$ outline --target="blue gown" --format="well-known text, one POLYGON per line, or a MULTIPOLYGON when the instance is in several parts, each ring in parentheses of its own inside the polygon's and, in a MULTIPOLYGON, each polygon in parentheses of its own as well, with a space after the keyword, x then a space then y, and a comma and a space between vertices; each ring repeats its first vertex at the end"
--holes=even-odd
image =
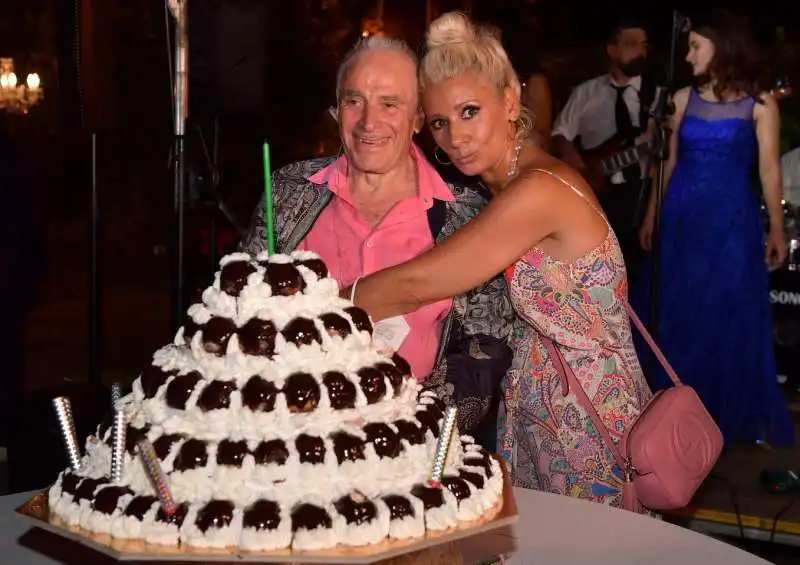
MULTIPOLYGON (((678 158, 662 204, 658 279, 658 342, 683 382, 694 387, 723 432, 726 443, 764 439, 775 445, 793 445, 794 427, 776 377, 768 272, 765 262, 765 241, 757 190, 751 179, 758 149, 752 116, 755 100, 751 98, 722 103, 705 101, 692 89, 679 131, 678 158)), ((650 317, 651 256, 630 296, 635 310, 646 319, 650 317)), ((666 388, 670 382, 660 367, 652 373, 651 381, 654 391, 666 388)), ((640 340, 636 347, 643 362, 649 358, 647 346, 640 340)))

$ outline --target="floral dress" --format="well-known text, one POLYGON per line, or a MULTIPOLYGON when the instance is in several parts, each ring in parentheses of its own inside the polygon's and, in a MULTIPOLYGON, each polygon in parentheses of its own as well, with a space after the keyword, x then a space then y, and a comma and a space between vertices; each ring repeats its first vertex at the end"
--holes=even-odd
MULTIPOLYGON (((649 400, 651 395, 635 351, 625 304, 627 297, 627 278, 621 250, 611 227, 601 244, 569 264, 560 262, 535 247, 506 271, 511 299, 519 318, 515 330, 514 362, 503 383, 504 400, 498 423, 498 441, 500 453, 508 463, 515 485, 589 500, 621 507, 623 476, 610 450, 606 447, 574 393, 563 394, 561 379, 546 351, 540 336, 548 336, 564 355, 615 441, 619 440, 649 400)), ((580 191, 550 171, 536 169, 540 173, 552 175, 583 197, 580 191)))

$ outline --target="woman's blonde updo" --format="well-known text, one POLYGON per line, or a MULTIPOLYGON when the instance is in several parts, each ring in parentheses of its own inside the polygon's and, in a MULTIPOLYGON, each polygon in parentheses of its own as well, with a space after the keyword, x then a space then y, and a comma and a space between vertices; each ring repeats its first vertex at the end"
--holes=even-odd
MULTIPOLYGON (((509 86, 519 100, 521 93, 521 85, 519 79, 499 38, 499 33, 493 28, 473 23, 467 15, 460 12, 448 12, 439 17, 430 24, 427 34, 427 52, 420 63, 420 86, 423 91, 427 86, 471 72, 477 73, 494 86, 501 96, 509 86)), ((533 130, 533 116, 528 109, 520 104, 520 115, 516 121, 517 135, 522 138, 529 137, 533 130)))

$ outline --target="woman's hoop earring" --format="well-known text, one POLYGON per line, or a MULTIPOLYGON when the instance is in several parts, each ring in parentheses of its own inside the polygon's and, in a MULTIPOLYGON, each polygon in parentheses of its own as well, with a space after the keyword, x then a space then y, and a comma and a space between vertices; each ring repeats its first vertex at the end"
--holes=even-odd
POLYGON ((440 152, 446 155, 441 149, 441 148, 437 146, 434 152, 434 157, 436 161, 440 164, 444 166, 447 166, 452 165, 452 161, 448 160, 449 161, 444 161, 440 156, 440 152))

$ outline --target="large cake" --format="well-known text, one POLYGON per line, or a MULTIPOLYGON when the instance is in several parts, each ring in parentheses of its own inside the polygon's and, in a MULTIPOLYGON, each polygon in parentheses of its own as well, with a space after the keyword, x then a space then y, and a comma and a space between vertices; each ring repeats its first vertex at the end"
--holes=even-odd
POLYGON ((213 284, 203 292, 202 303, 192 305, 173 343, 160 349, 116 407, 124 411, 127 430, 123 470, 119 481, 110 480, 112 433, 106 422, 86 441, 78 472, 64 470, 49 491, 50 521, 121 549, 266 552, 282 550, 310 550, 391 543, 454 529, 493 517, 502 505, 503 476, 498 462, 468 437, 453 435, 440 487, 428 483, 446 408, 437 397, 421 389, 403 358, 385 355, 372 343, 372 324, 367 314, 339 296, 339 287, 317 255, 305 251, 288 255, 258 256, 235 254, 223 258, 213 284), (151 442, 178 510, 166 514, 136 448, 143 438, 151 442))

